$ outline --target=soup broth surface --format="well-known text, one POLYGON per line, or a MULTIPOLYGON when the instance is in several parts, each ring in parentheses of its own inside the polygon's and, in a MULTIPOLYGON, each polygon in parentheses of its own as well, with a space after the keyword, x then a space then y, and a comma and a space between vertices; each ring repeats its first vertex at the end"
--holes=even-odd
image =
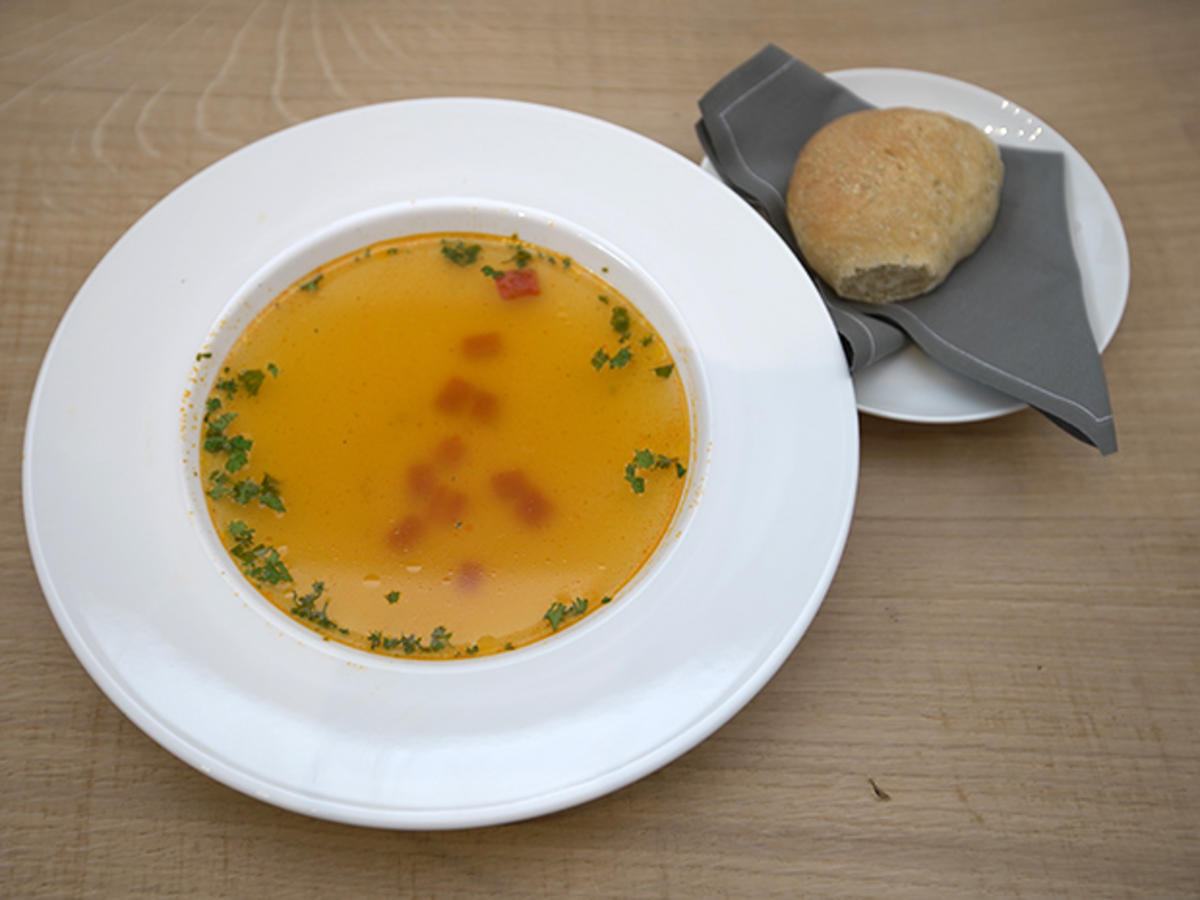
POLYGON ((204 408, 199 471, 214 526, 235 565, 277 608, 325 636, 365 650, 418 659, 445 659, 503 652, 553 634, 613 601, 664 540, 683 496, 692 447, 688 398, 667 346, 645 317, 598 275, 547 249, 510 237, 442 232, 379 243, 326 264, 287 289, 250 323, 224 360, 204 408))

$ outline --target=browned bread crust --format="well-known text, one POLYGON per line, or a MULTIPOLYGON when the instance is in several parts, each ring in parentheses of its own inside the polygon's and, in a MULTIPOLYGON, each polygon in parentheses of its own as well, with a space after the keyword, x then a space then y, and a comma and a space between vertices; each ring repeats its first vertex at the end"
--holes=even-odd
POLYGON ((810 139, 798 157, 788 188, 787 212, 796 240, 809 265, 843 298, 872 302, 888 302, 916 297, 937 287, 959 261, 975 251, 991 229, 998 209, 1003 167, 997 147, 984 133, 970 124, 946 114, 910 108, 891 108, 850 113, 826 125, 810 139))

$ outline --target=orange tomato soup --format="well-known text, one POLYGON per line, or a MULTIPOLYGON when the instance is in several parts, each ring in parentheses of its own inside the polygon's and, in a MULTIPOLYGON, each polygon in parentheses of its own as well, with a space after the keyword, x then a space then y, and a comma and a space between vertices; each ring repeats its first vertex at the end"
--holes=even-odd
POLYGON ((224 361, 206 405, 201 431, 201 476, 214 526, 237 568, 279 609, 326 637, 366 650, 418 660, 479 656, 510 650, 560 631, 613 601, 662 543, 683 496, 692 447, 688 398, 667 346, 642 314, 596 274, 553 252, 509 237, 446 232, 379 243, 326 264, 283 292, 246 328, 224 361))

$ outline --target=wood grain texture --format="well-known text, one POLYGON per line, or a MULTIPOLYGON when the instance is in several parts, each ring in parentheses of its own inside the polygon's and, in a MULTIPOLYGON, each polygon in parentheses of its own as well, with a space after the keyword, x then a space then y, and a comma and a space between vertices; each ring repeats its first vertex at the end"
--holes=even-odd
POLYGON ((1200 302, 1200 16, 1191 0, 1027 0, 640 2, 238 2, 13 0, 0 5, 0 550, 7 613, 0 639, 0 893, 9 896, 992 896, 1200 896, 1200 302), (1038 112, 1083 153, 1112 192, 1128 233, 1134 271, 1127 314, 1105 358, 1122 450, 1104 460, 1029 411, 979 424, 935 429, 863 417, 860 497, 844 561, 811 631, 769 686, 722 731, 674 764, 611 796, 543 819, 467 833, 390 833, 317 822, 261 804, 205 778, 151 742, 103 697, 65 646, 42 598, 26 548, 20 506, 21 438, 38 365, 58 320, 90 270, 127 227, 174 186, 234 149, 295 122, 360 104, 419 95, 484 95, 551 103, 616 121, 698 160, 692 129, 701 92, 769 39, 822 70, 874 65, 924 69, 979 83, 1038 112))

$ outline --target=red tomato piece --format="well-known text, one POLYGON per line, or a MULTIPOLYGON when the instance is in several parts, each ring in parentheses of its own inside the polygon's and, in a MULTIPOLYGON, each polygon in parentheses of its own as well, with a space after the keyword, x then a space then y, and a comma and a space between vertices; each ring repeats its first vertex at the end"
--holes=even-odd
POLYGON ((499 332, 489 332, 470 336, 463 339, 462 344, 462 350, 467 357, 474 358, 488 357, 497 355, 502 350, 502 340, 499 332))
POLYGON ((435 404, 439 409, 449 412, 457 412, 462 410, 470 400, 474 391, 469 382, 457 376, 452 376, 445 383, 436 398, 435 404))
POLYGON ((500 497, 507 499, 518 497, 527 489, 528 483, 522 471, 513 469, 500 472, 493 475, 492 480, 493 488, 500 497))
POLYGON ((419 497, 426 497, 431 494, 435 486, 435 476, 433 467, 425 463, 418 463, 411 466, 408 471, 408 484, 412 493, 419 497))
POLYGON ((436 521, 445 524, 452 524, 460 520, 467 503, 467 496, 459 491, 441 486, 436 489, 430 500, 428 508, 429 516, 436 521))
POLYGON ((461 437, 456 434, 445 439, 440 443, 435 451, 435 457, 441 463, 449 466, 453 466, 462 460, 465 454, 465 445, 461 437))
POLYGON ((475 389, 471 405, 471 411, 474 417, 486 422, 494 419, 498 405, 498 399, 496 395, 481 389, 475 389))
POLYGON ((421 519, 414 515, 410 515, 401 521, 388 535, 388 543, 393 549, 403 552, 408 552, 414 547, 424 530, 424 524, 421 519))
POLYGON ((530 525, 537 526, 543 525, 549 517, 552 509, 549 501, 536 488, 530 487, 520 497, 515 507, 517 515, 525 522, 530 525))
POLYGON ((496 281, 496 285, 502 299, 508 300, 526 296, 536 295, 540 293, 540 285, 537 272, 528 268, 505 271, 496 281))
POLYGON ((464 590, 471 590, 477 588, 483 580, 486 574, 486 570, 482 564, 476 561, 468 560, 461 564, 457 573, 457 585, 464 590))

